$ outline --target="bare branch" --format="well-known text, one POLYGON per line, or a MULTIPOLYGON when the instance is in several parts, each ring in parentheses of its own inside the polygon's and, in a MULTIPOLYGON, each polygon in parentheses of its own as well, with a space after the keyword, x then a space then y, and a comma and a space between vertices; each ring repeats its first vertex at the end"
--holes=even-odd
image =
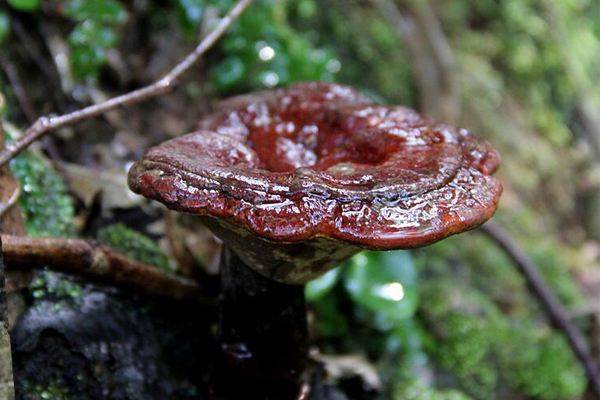
POLYGON ((568 314, 545 282, 537 267, 508 233, 498 225, 491 221, 480 227, 497 245, 503 249, 520 271, 525 279, 532 293, 540 302, 543 308, 553 324, 564 333, 573 351, 582 364, 588 377, 591 387, 596 395, 600 397, 600 371, 597 364, 589 352, 585 338, 579 330, 569 319, 568 314))
POLYGON ((165 93, 172 89, 178 80, 206 51, 210 49, 225 32, 232 23, 236 20, 253 0, 239 0, 226 16, 221 19, 217 25, 183 61, 178 64, 162 78, 149 85, 133 91, 110 99, 102 103, 89 106, 70 113, 58 116, 47 116, 41 117, 25 131, 24 135, 4 151, 0 153, 0 166, 4 165, 32 143, 54 130, 104 113, 121 106, 134 104, 165 93))
POLYGON ((5 56, 5 54, 0 54, 0 66, 4 72, 12 88, 16 98, 24 115, 30 123, 34 121, 36 116, 33 107, 21 82, 17 69, 5 56))
POLYGON ((16 184, 10 196, 7 200, 0 199, 0 218, 16 204, 20 196, 21 192, 20 185, 16 184))
POLYGON ((21 270, 40 269, 46 267, 56 271, 85 277, 102 283, 125 287, 147 294, 179 300, 184 299, 201 301, 202 298, 198 284, 192 280, 165 273, 152 266, 131 260, 107 247, 93 242, 80 239, 56 238, 35 238, 23 236, 2 235, 2 249, 7 270, 21 270))

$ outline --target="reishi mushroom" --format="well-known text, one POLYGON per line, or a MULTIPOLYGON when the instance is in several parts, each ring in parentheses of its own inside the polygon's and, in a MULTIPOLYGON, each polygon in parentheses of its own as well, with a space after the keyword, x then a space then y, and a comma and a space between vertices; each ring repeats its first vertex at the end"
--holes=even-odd
POLYGON ((473 228, 488 220, 495 211, 502 189, 500 184, 492 175, 500 163, 499 155, 488 143, 477 138, 466 130, 434 122, 405 107, 379 105, 348 86, 320 83, 301 83, 285 88, 234 97, 224 101, 216 112, 202 120, 196 132, 170 140, 149 150, 129 171, 129 184, 132 190, 176 210, 198 215, 223 243, 221 316, 219 335, 222 353, 220 367, 227 370, 230 387, 224 390, 230 394, 243 393, 250 398, 292 399, 299 391, 307 361, 307 333, 303 284, 325 272, 362 249, 390 250, 418 247, 473 228))

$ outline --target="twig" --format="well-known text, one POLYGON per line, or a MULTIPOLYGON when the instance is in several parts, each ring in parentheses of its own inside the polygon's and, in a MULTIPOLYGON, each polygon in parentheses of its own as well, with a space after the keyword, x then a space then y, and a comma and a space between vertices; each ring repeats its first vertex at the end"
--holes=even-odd
POLYGON ((20 81, 18 72, 14 65, 6 58, 5 54, 0 54, 0 66, 3 70, 11 86, 22 111, 26 118, 30 123, 36 120, 36 114, 24 88, 20 81))
POLYGON ((205 52, 209 50, 253 0, 239 0, 226 15, 221 19, 217 25, 184 60, 179 63, 162 78, 149 85, 125 94, 110 99, 100 104, 92 105, 70 113, 58 116, 47 116, 41 117, 25 131, 24 135, 8 148, 0 154, 0 166, 4 165, 29 145, 53 130, 96 116, 121 106, 134 104, 165 93, 172 89, 180 78, 205 52))
MULTIPOLYGON (((17 70, 13 64, 5 57, 5 54, 0 54, 0 66, 4 71, 20 106, 21 110, 29 123, 35 123, 37 114, 34 110, 33 106, 21 81, 17 70)), ((46 136, 42 142, 44 149, 50 157, 53 167, 63 176, 65 176, 65 172, 60 162, 61 158, 52 137, 46 136)), ((5 210, 0 209, 0 217, 5 210)), ((68 181, 66 181, 67 186, 70 186, 68 181)), ((69 191, 72 188, 68 187, 69 191)))
POLYGON ((504 250, 523 275, 532 293, 539 300, 552 323, 565 334, 573 351, 582 364, 585 370, 594 393, 600 398, 600 370, 589 352, 584 336, 579 330, 569 319, 568 314, 545 282, 537 267, 508 233, 498 225, 490 221, 481 227, 482 231, 504 250))
MULTIPOLYGON (((21 193, 20 185, 11 176, 7 168, 0 168, 0 175, 4 175, 0 179, 1 183, 3 186, 0 190, 0 222, 2 221, 2 217, 17 203, 21 193), (14 189, 10 192, 8 186, 14 186, 14 189), (7 199, 3 198, 10 193, 7 199)), ((4 149, 4 129, 1 119, 0 122, 0 149, 4 149)), ((5 227, 0 226, 0 231, 5 227)))
POLYGON ((107 247, 93 242, 80 239, 56 238, 35 238, 23 236, 2 235, 4 258, 8 270, 23 270, 38 269, 46 267, 56 271, 85 277, 103 283, 126 287, 147 294, 179 300, 184 299, 201 301, 202 298, 198 284, 192 280, 165 273, 152 266, 131 260, 107 247))
MULTIPOLYGON (((56 81, 56 77, 53 71, 52 65, 47 61, 43 55, 43 49, 40 49, 39 43, 31 35, 31 29, 25 27, 23 23, 20 20, 18 14, 13 14, 11 17, 11 25, 16 36, 23 45, 23 47, 27 54, 50 81, 56 81)), ((43 31, 41 35, 43 38, 43 31)))
POLYGON ((21 192, 20 185, 16 184, 14 189, 12 193, 9 198, 5 201, 0 200, 0 218, 16 204, 20 196, 21 192))

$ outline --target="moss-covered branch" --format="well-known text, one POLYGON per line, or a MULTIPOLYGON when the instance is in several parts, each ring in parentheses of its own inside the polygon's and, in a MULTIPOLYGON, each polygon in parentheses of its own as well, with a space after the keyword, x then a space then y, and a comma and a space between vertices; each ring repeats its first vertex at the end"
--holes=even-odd
POLYGON ((58 271, 81 276, 107 284, 121 286, 147 294, 176 299, 186 299, 201 300, 198 284, 191 280, 162 272, 158 268, 131 260, 105 246, 79 239, 51 238, 35 238, 6 235, 2 237, 5 260, 8 269, 36 269, 46 267, 58 271))

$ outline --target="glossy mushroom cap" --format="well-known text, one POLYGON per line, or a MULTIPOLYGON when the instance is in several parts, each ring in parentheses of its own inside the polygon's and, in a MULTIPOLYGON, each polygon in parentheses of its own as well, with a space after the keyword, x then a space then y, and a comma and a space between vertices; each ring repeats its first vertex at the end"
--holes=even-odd
POLYGON ((129 186, 136 192, 165 204, 170 208, 206 217, 207 225, 257 271, 283 282, 301 283, 315 277, 361 248, 394 249, 422 246, 477 226, 492 217, 502 190, 499 182, 491 176, 500 163, 499 155, 490 145, 462 129, 435 123, 404 107, 378 105, 349 87, 322 83, 302 83, 283 89, 236 97, 223 102, 218 112, 202 120, 198 131, 166 142, 149 150, 129 173, 129 186))

